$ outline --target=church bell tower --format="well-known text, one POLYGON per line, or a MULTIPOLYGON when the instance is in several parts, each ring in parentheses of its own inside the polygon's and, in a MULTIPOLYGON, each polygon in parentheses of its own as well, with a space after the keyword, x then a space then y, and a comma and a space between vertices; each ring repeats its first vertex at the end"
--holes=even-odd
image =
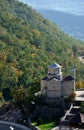
POLYGON ((62 74, 61 70, 62 66, 61 66, 55 62, 55 63, 50 65, 49 67, 48 65, 48 79, 53 78, 55 78, 59 80, 62 80, 62 74))

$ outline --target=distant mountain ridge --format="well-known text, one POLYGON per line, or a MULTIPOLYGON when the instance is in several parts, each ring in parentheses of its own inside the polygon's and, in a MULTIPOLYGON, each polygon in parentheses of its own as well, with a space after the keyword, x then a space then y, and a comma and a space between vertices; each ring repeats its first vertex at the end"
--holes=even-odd
POLYGON ((75 0, 77 1, 73 0, 45 0, 47 1, 43 0, 19 0, 21 1, 28 4, 29 5, 35 9, 38 10, 38 9, 42 10, 46 9, 44 10, 49 10, 58 11, 65 12, 70 14, 79 15, 83 15, 84 17, 84 1, 82 0, 75 0))
POLYGON ((56 0, 50 0, 46 1, 42 0, 36 1, 38 0, 19 0, 21 1, 28 4, 30 6, 37 10, 37 11, 40 10, 40 14, 41 12, 43 16, 44 14, 44 17, 49 18, 51 21, 56 23, 63 31, 64 32, 75 38, 82 40, 84 40, 84 30, 83 32, 84 28, 83 26, 84 20, 84 1, 82 0, 78 1, 80 0, 73 1, 75 0, 58 0, 60 1, 56 0))
POLYGON ((75 38, 79 39, 84 40, 84 16, 73 15, 57 11, 49 10, 38 10, 38 12, 39 12, 45 17, 49 19, 53 22, 57 24, 64 32, 74 37, 75 38))

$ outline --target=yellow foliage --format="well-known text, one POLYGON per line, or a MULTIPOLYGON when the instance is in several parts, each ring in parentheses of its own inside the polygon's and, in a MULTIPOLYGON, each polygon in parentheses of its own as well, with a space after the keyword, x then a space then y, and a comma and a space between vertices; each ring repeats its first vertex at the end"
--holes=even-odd
POLYGON ((0 62, 0 70, 3 66, 3 63, 0 62))
POLYGON ((2 92, 0 92, 0 98, 2 98, 2 92))
POLYGON ((37 29, 32 29, 33 34, 38 35, 36 36, 40 36, 41 35, 40 31, 36 30, 37 29))
POLYGON ((76 89, 79 89, 84 88, 84 80, 78 80, 80 81, 76 81, 76 89))
POLYGON ((17 75, 21 76, 23 74, 22 70, 19 70, 13 66, 12 67, 12 68, 17 75))
POLYGON ((0 34, 6 35, 7 31, 6 28, 5 28, 1 26, 0 27, 0 34))
POLYGON ((3 53, 4 54, 0 54, 0 60, 4 62, 6 61, 7 57, 7 55, 3 53))
POLYGON ((73 91, 70 96, 71 100, 75 100, 76 96, 77 96, 75 92, 73 91))
POLYGON ((24 91, 22 86, 20 86, 20 87, 15 89, 11 91, 12 95, 16 102, 21 102, 23 99, 23 91, 24 91))
POLYGON ((36 57, 36 54, 35 53, 31 54, 33 59, 34 58, 36 57))

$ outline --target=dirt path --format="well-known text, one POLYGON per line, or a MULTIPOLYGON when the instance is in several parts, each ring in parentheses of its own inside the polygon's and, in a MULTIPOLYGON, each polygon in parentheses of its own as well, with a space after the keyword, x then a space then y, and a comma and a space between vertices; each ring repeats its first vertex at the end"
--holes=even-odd
POLYGON ((78 60, 84 64, 84 56, 80 56, 79 55, 78 60))

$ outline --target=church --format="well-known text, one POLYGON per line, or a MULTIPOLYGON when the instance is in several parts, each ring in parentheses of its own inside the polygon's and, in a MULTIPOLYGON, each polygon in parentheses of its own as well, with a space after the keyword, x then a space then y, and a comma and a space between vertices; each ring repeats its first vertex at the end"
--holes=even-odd
MULTIPOLYGON (((60 98, 66 96, 70 96, 73 91, 74 93, 75 89, 75 76, 73 75, 74 76, 70 75, 65 77, 62 76, 62 65, 61 67, 58 63, 54 63, 48 66, 48 72, 47 76, 42 79, 41 80, 41 94, 44 95, 49 98, 60 98)), ((73 74, 75 74, 75 70, 73 70, 73 74)))

